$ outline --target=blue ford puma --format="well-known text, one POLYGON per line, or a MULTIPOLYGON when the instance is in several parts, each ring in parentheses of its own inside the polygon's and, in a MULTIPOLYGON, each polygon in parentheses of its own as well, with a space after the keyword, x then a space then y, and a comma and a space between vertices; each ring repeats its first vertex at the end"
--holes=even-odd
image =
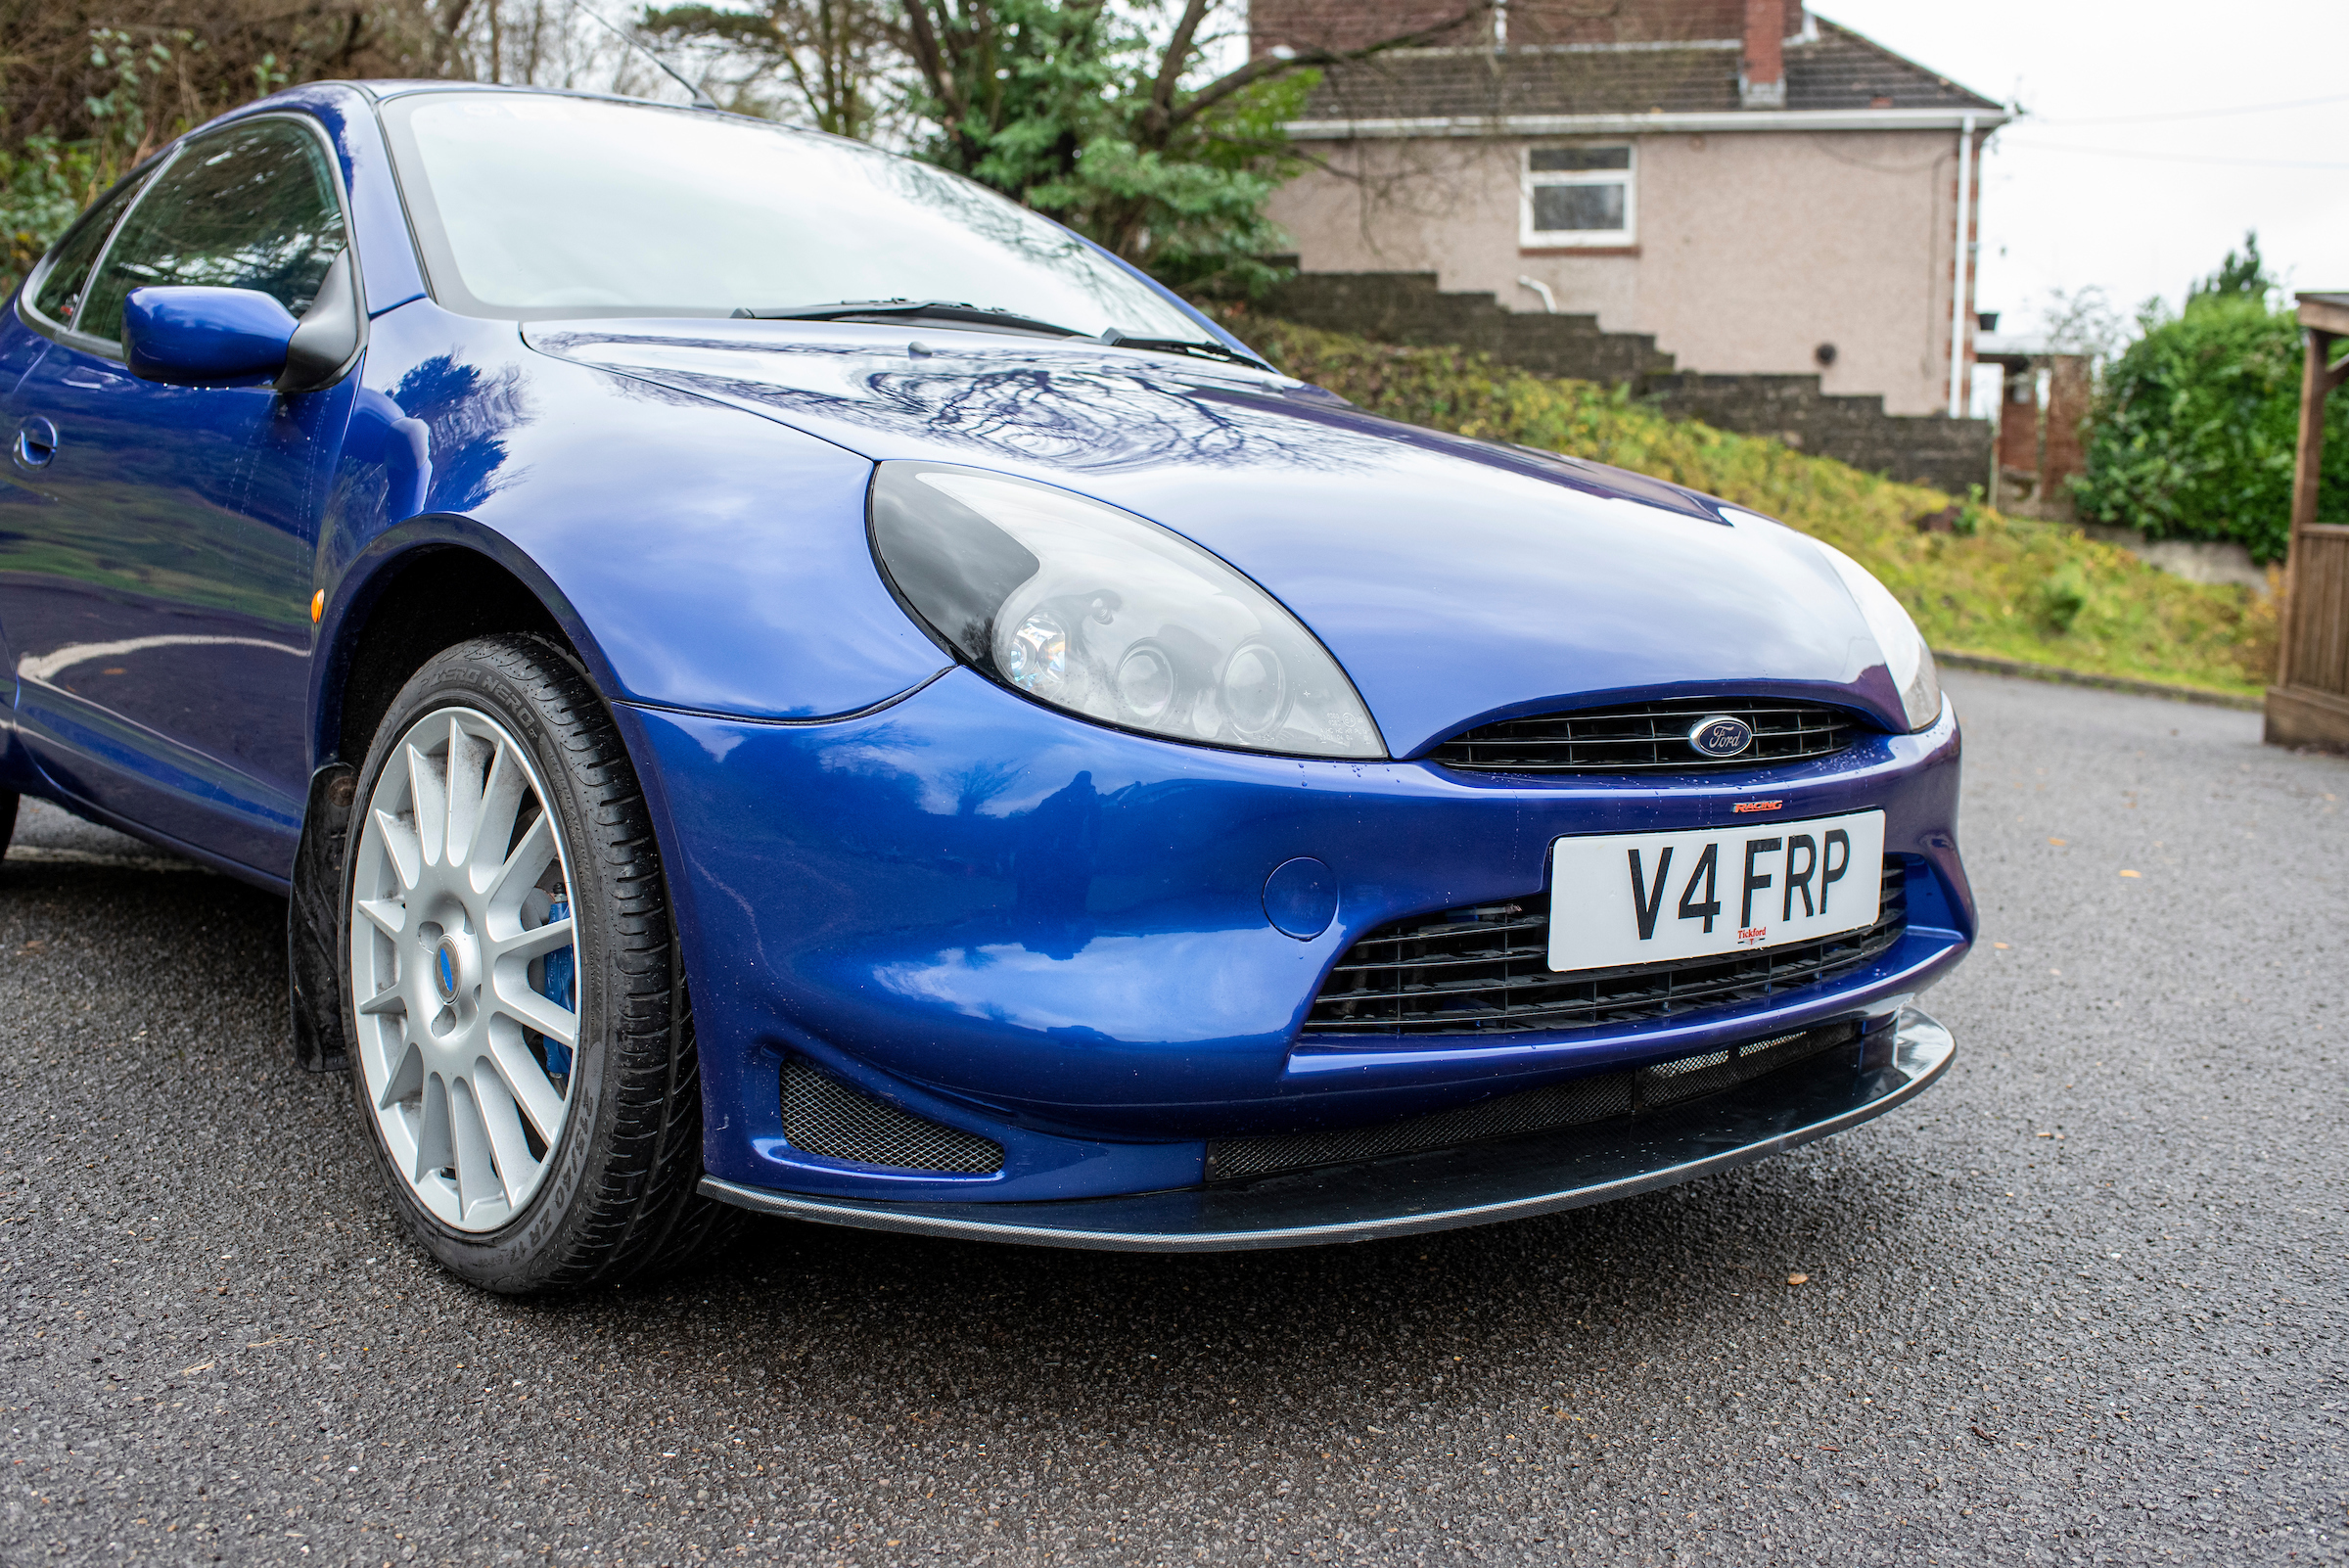
POLYGON ((1754 1159, 1887 1112, 1937 1078, 1954 1046, 1914 1002, 1968 950, 1975 917, 1956 840, 1959 737, 1927 650, 1899 603, 1852 560, 1763 517, 1621 470, 1392 424, 1286 377, 1145 276, 1060 228, 952 175, 861 146, 714 113, 579 95, 429 82, 288 90, 186 135, 109 192, 27 278, 0 326, 0 382, 14 464, 0 487, 0 818, 30 793, 287 894, 296 1055, 344 1072, 395 1206, 446 1268, 503 1292, 611 1280, 700 1247, 730 1206, 848 1225, 1064 1246, 1183 1250, 1348 1241, 1526 1216, 1639 1191, 1754 1159))

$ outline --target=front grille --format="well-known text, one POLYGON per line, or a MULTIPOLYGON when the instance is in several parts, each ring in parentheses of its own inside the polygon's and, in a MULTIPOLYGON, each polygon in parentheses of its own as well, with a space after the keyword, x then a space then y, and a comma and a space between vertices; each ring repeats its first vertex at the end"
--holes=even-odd
POLYGON ((1305 1034, 1415 1036, 1579 1030, 1634 1024, 1742 1003, 1843 978, 1898 943, 1906 926, 1906 870, 1900 857, 1886 858, 1878 918, 1872 926, 1813 943, 1645 965, 1559 974, 1547 967, 1547 897, 1464 907, 1391 923, 1356 942, 1330 973, 1304 1025, 1305 1034))
POLYGON ((1429 759, 1456 769, 1528 773, 1666 771, 1700 772, 1766 767, 1829 756, 1850 746, 1860 734, 1860 721, 1849 712, 1823 705, 1750 699, 1679 699, 1639 705, 1503 720, 1475 727, 1439 745, 1429 759), (1688 744, 1688 732, 1701 719, 1716 715, 1738 718, 1753 728, 1752 744, 1737 756, 1719 760, 1698 754, 1688 744))
POLYGON ((1660 1108, 1723 1090, 1852 1041, 1859 1034, 1857 1024, 1843 1023, 1645 1066, 1563 1083, 1480 1103, 1395 1122, 1336 1130, 1210 1141, 1206 1176, 1211 1182, 1441 1148, 1561 1129, 1660 1108))
POLYGON ((783 1074, 782 1106, 787 1140, 797 1149, 823 1157, 900 1169, 966 1174, 990 1174, 1003 1169, 1003 1147, 981 1135, 937 1124, 866 1094, 795 1055, 787 1059, 783 1074))

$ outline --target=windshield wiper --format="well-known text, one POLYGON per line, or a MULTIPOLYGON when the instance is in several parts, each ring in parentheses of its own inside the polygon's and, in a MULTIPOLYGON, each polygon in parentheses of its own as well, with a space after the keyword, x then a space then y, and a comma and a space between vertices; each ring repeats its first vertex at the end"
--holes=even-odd
MULTIPOLYGON (((827 321, 864 319, 922 319, 1070 338, 1091 338, 1096 335, 995 307, 975 306, 967 302, 935 300, 923 301, 898 298, 886 300, 838 301, 800 306, 755 309, 738 306, 732 313, 732 319, 827 321)), ((1113 327, 1099 334, 1096 341, 1112 346, 1200 355, 1267 370, 1273 368, 1256 356, 1214 341, 1135 336, 1113 327)))
POLYGON ((983 307, 960 301, 937 300, 917 301, 899 298, 888 300, 851 300, 768 309, 735 308, 732 319, 830 321, 865 318, 916 318, 1073 338, 1092 336, 1079 330, 992 307, 983 307))
POLYGON ((1211 340, 1191 340, 1145 337, 1127 334, 1115 327, 1100 334, 1100 341, 1110 346, 1159 351, 1196 354, 1268 370, 1273 368, 1259 357, 1211 340))

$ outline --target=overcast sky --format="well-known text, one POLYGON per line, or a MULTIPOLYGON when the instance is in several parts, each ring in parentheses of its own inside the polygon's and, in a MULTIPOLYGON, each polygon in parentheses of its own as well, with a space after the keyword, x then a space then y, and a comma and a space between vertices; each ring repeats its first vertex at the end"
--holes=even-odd
POLYGON ((2349 74, 2342 68, 2349 32, 2349 5, 2337 0, 1972 0, 1966 5, 1924 5, 1915 0, 1820 0, 1811 9, 1994 99, 2019 101, 2029 115, 1994 137, 1984 167, 1980 308, 2004 311, 2002 330, 2028 330, 2039 321, 2050 290, 2101 286, 2125 316, 2155 293, 2174 304, 2254 226, 2272 267, 2289 288, 2349 290, 2349 74), (2287 104, 2306 106, 2254 113, 2218 113, 2287 104))

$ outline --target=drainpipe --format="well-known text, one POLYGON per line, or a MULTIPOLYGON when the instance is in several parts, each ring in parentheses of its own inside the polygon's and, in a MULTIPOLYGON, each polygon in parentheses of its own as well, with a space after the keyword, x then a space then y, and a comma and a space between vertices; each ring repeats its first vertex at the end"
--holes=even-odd
POLYGON ((1535 293, 1543 300, 1544 313, 1551 314, 1557 313, 1554 295, 1550 286, 1530 276, 1521 275, 1517 281, 1519 286, 1535 293))
POLYGON ((1958 177, 1956 241, 1954 247, 1953 297, 1951 318, 1952 343, 1951 346, 1948 414, 1953 419, 1962 418, 1965 306, 1965 285, 1971 249, 1971 166, 1975 122, 1974 115, 1968 114, 1962 119, 1958 177))

